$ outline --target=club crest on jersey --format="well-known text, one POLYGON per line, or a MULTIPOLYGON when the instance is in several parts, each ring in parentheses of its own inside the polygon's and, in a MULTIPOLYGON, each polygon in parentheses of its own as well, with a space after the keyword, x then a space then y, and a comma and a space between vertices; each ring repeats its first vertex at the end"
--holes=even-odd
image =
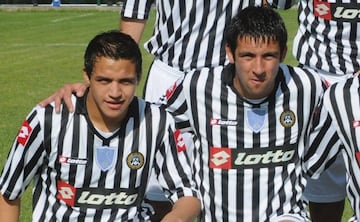
POLYGON ((285 110, 287 111, 283 111, 280 117, 280 123, 281 123, 283 127, 287 128, 291 127, 295 124, 296 118, 294 112, 293 112, 290 110, 285 110))
POLYGON ((142 153, 138 152, 131 152, 127 157, 127 163, 128 167, 134 170, 140 169, 144 164, 144 157, 142 153))
POLYGON ((260 130, 264 127, 265 123, 266 109, 262 108, 254 108, 247 111, 247 123, 249 127, 250 128, 256 133, 260 132, 260 130))
POLYGON ((22 124, 22 125, 18 133, 17 138, 17 142, 20 143, 24 147, 27 142, 33 129, 32 128, 28 122, 28 121, 25 120, 22 124))
POLYGON ((103 147, 97 147, 95 152, 95 156, 96 162, 99 167, 102 171, 106 171, 113 167, 115 164, 115 163, 117 156, 117 148, 113 147, 105 146, 101 146, 103 147))

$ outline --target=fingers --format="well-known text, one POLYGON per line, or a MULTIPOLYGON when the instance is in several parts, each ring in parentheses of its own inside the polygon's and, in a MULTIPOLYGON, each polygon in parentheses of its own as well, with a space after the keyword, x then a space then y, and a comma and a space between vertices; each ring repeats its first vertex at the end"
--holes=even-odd
POLYGON ((356 77, 360 75, 360 70, 357 71, 353 73, 355 74, 353 74, 355 78, 356 77))
POLYGON ((55 109, 57 113, 58 109, 60 112, 60 108, 62 100, 63 100, 66 106, 69 110, 71 112, 75 111, 74 110, 74 107, 71 98, 74 89, 73 86, 75 84, 65 84, 61 89, 59 94, 57 98, 56 96, 55 103, 55 109))
POLYGON ((55 102, 55 109, 56 113, 60 113, 60 108, 63 101, 70 112, 74 112, 74 107, 71 98, 73 92, 75 92, 78 97, 82 97, 84 94, 88 86, 86 84, 80 83, 75 83, 71 84, 66 84, 62 87, 58 89, 59 90, 47 98, 41 101, 39 104, 42 107, 44 107, 52 102, 55 102))
POLYGON ((47 98, 39 102, 38 105, 41 105, 39 106, 44 107, 50 103, 55 100, 55 94, 57 93, 55 93, 53 94, 47 98))
POLYGON ((72 83, 73 90, 76 94, 78 97, 82 97, 84 94, 88 86, 88 85, 81 83, 74 83, 73 85, 72 83))

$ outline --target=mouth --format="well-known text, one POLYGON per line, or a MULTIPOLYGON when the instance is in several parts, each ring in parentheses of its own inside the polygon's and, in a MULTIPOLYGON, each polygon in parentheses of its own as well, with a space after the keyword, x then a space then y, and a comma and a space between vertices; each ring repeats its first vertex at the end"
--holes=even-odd
POLYGON ((116 110, 121 108, 124 102, 122 101, 105 101, 105 102, 110 109, 112 109, 116 110))
POLYGON ((261 84, 266 80, 260 79, 251 79, 251 81, 255 84, 261 84))

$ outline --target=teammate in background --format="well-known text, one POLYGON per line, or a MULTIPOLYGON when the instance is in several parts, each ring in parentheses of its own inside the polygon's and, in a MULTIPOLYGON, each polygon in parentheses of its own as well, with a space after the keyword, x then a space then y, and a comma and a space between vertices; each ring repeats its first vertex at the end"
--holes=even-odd
MULTIPOLYGON (((329 85, 340 80, 344 80, 360 70, 360 32, 358 11, 360 7, 360 0, 338 0, 334 1, 316 0, 300 0, 298 10, 299 27, 294 40, 293 49, 293 55, 304 68, 315 70, 321 76, 326 80, 329 85)), ((327 171, 322 174, 318 180, 309 180, 304 195, 309 201, 310 214, 313 222, 340 222, 343 212, 346 193, 346 171, 342 156, 340 154, 335 163, 327 171)))
MULTIPOLYGON (((306 173, 315 178, 334 159, 339 150, 334 149, 326 150, 325 146, 316 148, 317 156, 307 151, 307 140, 313 128, 312 123, 324 124, 313 119, 323 94, 324 85, 320 78, 310 70, 306 70, 281 64, 286 54, 287 31, 280 15, 270 8, 248 7, 240 12, 231 22, 226 33, 226 52, 230 61, 229 65, 191 71, 168 90, 162 100, 165 107, 172 113, 183 132, 194 131, 199 138, 200 146, 196 146, 193 153, 194 163, 193 167, 195 179, 200 190, 204 204, 204 211, 199 221, 308 221, 307 214, 302 199, 302 194, 306 184, 306 173)), ((51 97, 58 100, 69 94, 68 88, 77 89, 77 84, 63 88, 51 97)))
POLYGON ((60 114, 55 112, 53 104, 43 107, 38 106, 33 109, 24 122, 14 142, 0 179, 0 217, 3 222, 19 221, 20 196, 34 178, 33 209, 32 221, 77 221, 81 219, 88 221, 149 221, 149 216, 142 206, 146 185, 153 167, 161 184, 174 206, 162 221, 193 221, 200 212, 199 194, 192 179, 191 167, 183 145, 181 135, 175 127, 175 122, 171 115, 158 107, 136 97, 135 90, 140 80, 142 63, 141 54, 137 44, 131 37, 118 31, 110 31, 95 36, 85 50, 83 76, 89 87, 83 97, 71 97, 75 110, 72 114, 64 105, 60 114))
POLYGON ((321 139, 325 132, 330 133, 337 132, 344 147, 342 154, 346 167, 349 176, 347 190, 348 197, 355 214, 355 216, 348 221, 360 222, 360 209, 359 205, 360 199, 360 170, 359 166, 360 160, 359 156, 360 152, 359 148, 360 146, 360 111, 359 113, 360 104, 359 100, 360 96, 360 79, 359 76, 335 83, 329 87, 324 96, 323 108, 320 116, 320 120, 324 120, 330 116, 332 120, 333 127, 324 126, 324 129, 320 130, 315 134, 314 147, 316 148, 317 144, 321 142, 329 142, 331 147, 332 140, 325 141, 321 139))

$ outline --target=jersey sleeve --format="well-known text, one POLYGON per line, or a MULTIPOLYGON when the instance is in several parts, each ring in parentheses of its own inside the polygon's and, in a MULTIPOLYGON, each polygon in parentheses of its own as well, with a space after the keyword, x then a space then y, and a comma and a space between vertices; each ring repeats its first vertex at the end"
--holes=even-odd
POLYGON ((144 20, 148 19, 150 13, 151 5, 153 4, 154 0, 125 0, 122 8, 120 13, 122 17, 127 18, 144 20))
POLYGON ((163 189, 169 198, 174 202, 180 198, 186 196, 191 196, 196 197, 200 199, 200 196, 196 188, 195 183, 193 179, 191 167, 191 162, 188 156, 186 151, 187 147, 186 147, 181 131, 175 128, 175 123, 171 120, 172 118, 169 114, 167 119, 171 121, 165 133, 163 142, 160 149, 156 155, 156 170, 155 171, 158 175, 158 180, 163 189))
POLYGON ((157 104, 162 106, 174 117, 176 124, 176 128, 180 129, 183 133, 186 132, 192 132, 192 130, 190 126, 190 120, 192 119, 191 114, 189 107, 189 104, 187 103, 188 99, 187 99, 184 91, 185 87, 183 86, 184 82, 184 78, 180 78, 172 85, 160 99, 157 104))
POLYGON ((39 119, 39 115, 38 111, 41 109, 34 108, 29 114, 23 122, 21 126, 10 150, 0 178, 0 190, 3 195, 10 200, 14 200, 19 198, 31 181, 41 165, 45 153, 43 147, 43 131, 39 119))
POLYGON ((295 0, 267 0, 268 4, 269 5, 274 8, 279 9, 288 9, 295 5, 296 3, 297 5, 297 1, 295 0))
POLYGON ((306 169, 304 170, 313 178, 318 178, 321 173, 328 167, 333 163, 337 156, 340 152, 341 148, 341 142, 337 133, 334 123, 331 118, 327 108, 325 104, 321 103, 317 108, 313 116, 311 133, 310 133, 307 146, 308 148, 305 157, 304 165, 306 169))

